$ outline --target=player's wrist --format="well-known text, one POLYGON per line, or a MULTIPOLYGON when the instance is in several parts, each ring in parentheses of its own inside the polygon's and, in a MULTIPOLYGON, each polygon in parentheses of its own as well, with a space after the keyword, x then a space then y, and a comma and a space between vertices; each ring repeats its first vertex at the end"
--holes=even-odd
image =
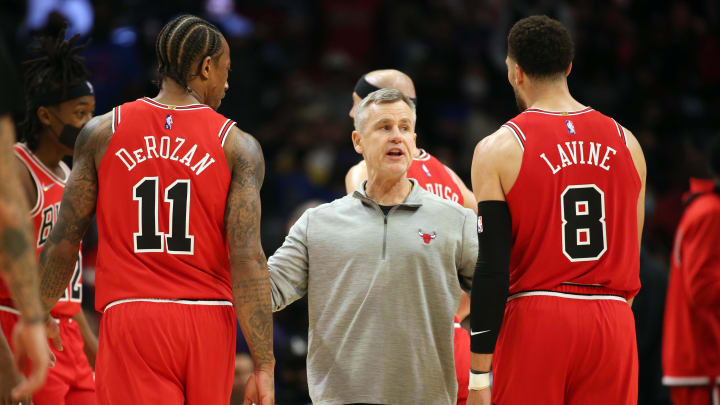
POLYGON ((469 390, 474 390, 478 391, 486 389, 490 386, 490 375, 489 371, 478 371, 470 368, 470 375, 468 387, 469 390))
POLYGON ((26 315, 24 314, 20 316, 19 321, 27 325, 38 325, 46 323, 50 318, 49 313, 43 312, 36 313, 28 314, 26 315))

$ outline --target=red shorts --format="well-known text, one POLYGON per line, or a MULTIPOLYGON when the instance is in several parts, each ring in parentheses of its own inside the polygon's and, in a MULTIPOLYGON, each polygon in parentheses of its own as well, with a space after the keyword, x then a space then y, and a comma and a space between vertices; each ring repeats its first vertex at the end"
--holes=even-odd
POLYGON ((720 386, 716 386, 712 387, 708 386, 672 386, 670 389, 671 398, 674 405, 720 405, 720 386))
POLYGON ((454 329, 454 356, 457 380, 458 381, 457 404, 462 405, 466 403, 469 392, 468 388, 469 382, 469 374, 471 365, 470 342, 470 334, 456 321, 454 329))
POLYGON ((493 402, 498 405, 532 404, 537 405, 628 405, 637 403, 638 365, 634 318, 629 305, 623 301, 604 299, 581 299, 540 295, 516 298, 508 302, 494 358, 493 402))
POLYGON ((229 402, 234 372, 236 324, 233 307, 226 301, 211 301, 216 305, 203 305, 194 301, 158 302, 132 301, 106 307, 100 326, 99 350, 96 365, 98 403, 103 405, 148 404, 181 405, 225 405, 229 402))
MULTIPOLYGON (((63 344, 63 351, 58 351, 50 344, 56 358, 55 366, 48 369, 46 382, 33 396, 33 402, 37 405, 92 405, 96 404, 94 375, 84 352, 84 344, 78 324, 70 318, 66 317, 58 317, 61 340, 63 344)), ((0 323, 7 339, 11 344, 11 333, 17 321, 17 315, 0 309, 0 323)))

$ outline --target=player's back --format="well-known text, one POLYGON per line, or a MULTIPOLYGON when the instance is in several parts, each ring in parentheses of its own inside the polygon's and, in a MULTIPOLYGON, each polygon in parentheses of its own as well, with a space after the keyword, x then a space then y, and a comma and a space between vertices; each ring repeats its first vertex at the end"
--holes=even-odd
POLYGON ((224 141, 234 123, 205 105, 169 106, 144 98, 116 107, 113 111, 112 136, 98 169, 98 184, 97 217, 99 238, 96 283, 96 308, 101 311, 111 302, 126 299, 183 299, 232 300, 224 219, 226 200, 230 182, 230 175, 223 150, 224 141))
POLYGON ((430 192, 442 198, 459 203, 462 206, 464 202, 463 197, 460 187, 455 180, 447 167, 436 158, 425 151, 421 149, 420 155, 414 158, 407 172, 407 176, 416 180, 424 188, 430 192))
POLYGON ((628 148, 626 134, 614 120, 590 108, 568 113, 556 113, 533 109, 528 109, 504 125, 517 139, 523 149, 522 165, 517 178, 507 197, 512 219, 513 239, 510 268, 510 295, 539 290, 576 293, 593 292, 593 286, 601 286, 598 292, 614 294, 627 298, 634 296, 640 287, 637 218, 637 204, 641 183, 628 148))

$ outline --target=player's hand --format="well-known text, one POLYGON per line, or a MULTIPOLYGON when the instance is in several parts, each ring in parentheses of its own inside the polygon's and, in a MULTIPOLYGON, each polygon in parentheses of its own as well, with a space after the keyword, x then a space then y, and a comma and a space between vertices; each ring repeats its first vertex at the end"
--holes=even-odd
MULTIPOLYGON (((59 323, 57 319, 56 319, 51 316, 49 316, 45 324, 45 328, 48 339, 52 342, 54 348, 59 351, 63 351, 63 347, 60 335, 59 323)), ((53 356, 53 364, 54 362, 54 354, 53 356)))
POLYGON ((22 383, 25 379, 23 375, 18 371, 14 365, 9 364, 6 368, 5 366, 0 369, 0 405, 16 405, 20 403, 25 404, 31 404, 31 398, 29 396, 22 398, 18 401, 13 400, 11 393, 13 389, 22 383))
MULTIPOLYGON (((32 323, 28 323, 20 319, 16 324, 13 330, 12 339, 13 343, 15 360, 19 370, 25 369, 26 360, 29 360, 32 365, 32 369, 28 378, 21 381, 12 391, 12 398, 15 400, 32 396, 32 394, 44 384, 47 373, 47 368, 54 365, 55 357, 47 343, 47 324, 38 322, 32 323)), ((56 337, 59 342, 59 330, 56 337)))
POLYGON ((245 387, 245 395, 243 405, 274 405, 274 378, 273 374, 262 370, 255 370, 248 380, 245 387))
POLYGON ((480 390, 469 390, 469 393, 466 405, 492 405, 491 398, 491 391, 490 387, 480 390))

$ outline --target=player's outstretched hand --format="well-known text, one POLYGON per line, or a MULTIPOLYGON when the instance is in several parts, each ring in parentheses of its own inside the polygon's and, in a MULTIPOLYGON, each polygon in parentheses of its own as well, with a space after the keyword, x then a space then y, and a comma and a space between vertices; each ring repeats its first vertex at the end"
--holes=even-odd
POLYGON ((248 380, 245 387, 245 395, 243 405, 274 405, 274 378, 272 374, 262 370, 255 370, 248 380))
MULTIPOLYGON (((30 374, 27 379, 23 379, 12 391, 12 398, 17 401, 23 398, 29 397, 44 384, 47 373, 47 368, 54 365, 55 357, 48 345, 47 340, 46 324, 38 322, 32 323, 28 323, 22 320, 18 321, 13 330, 12 338, 14 350, 14 357, 19 370, 23 370, 28 358, 33 366, 30 374)), ((56 338, 59 343, 59 329, 56 338)), ((53 326, 57 329, 57 323, 53 326)), ((60 351, 63 346, 60 344, 60 351)))
POLYGON ((469 393, 466 405, 491 405, 491 390, 489 387, 482 390, 469 390, 469 393))

